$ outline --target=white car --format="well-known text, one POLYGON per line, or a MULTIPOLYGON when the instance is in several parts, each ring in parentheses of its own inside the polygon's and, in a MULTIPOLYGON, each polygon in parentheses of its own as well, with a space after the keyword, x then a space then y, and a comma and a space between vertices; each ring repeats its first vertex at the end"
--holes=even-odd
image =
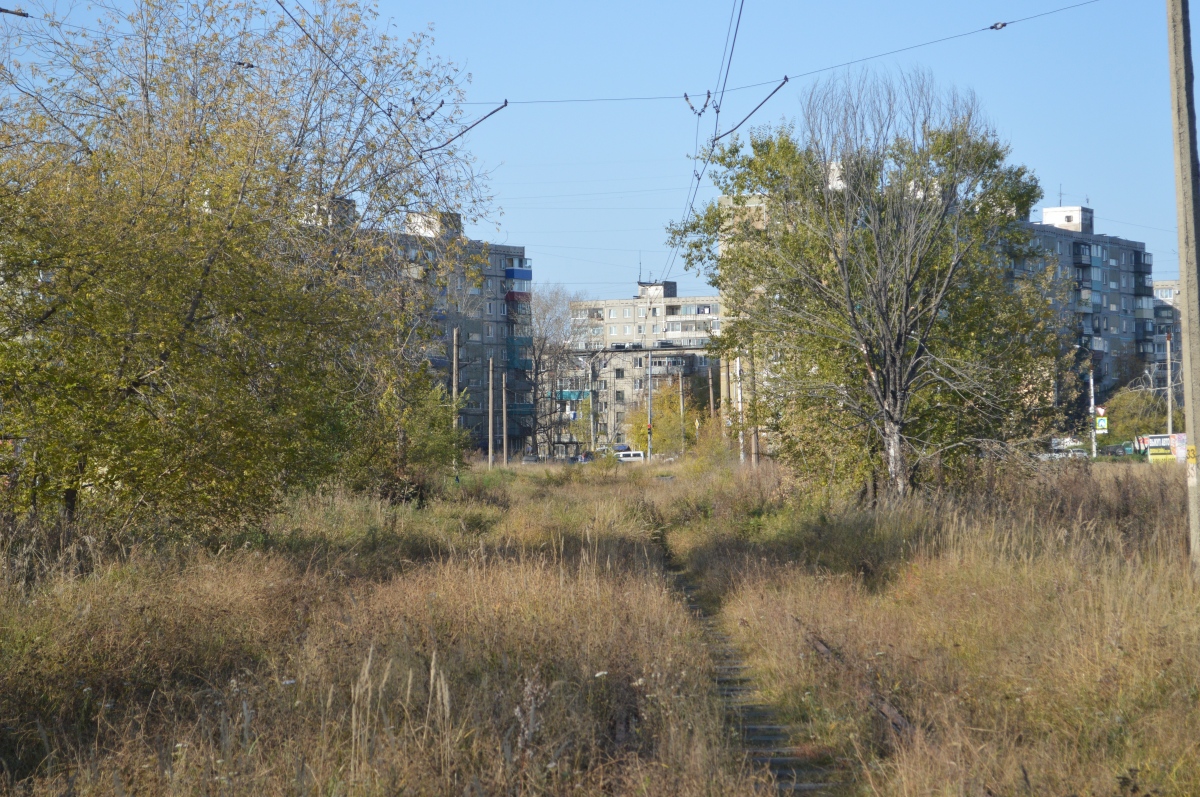
POLYGON ((617 452, 616 456, 619 462, 641 463, 645 461, 645 456, 643 451, 630 450, 626 451, 617 452))

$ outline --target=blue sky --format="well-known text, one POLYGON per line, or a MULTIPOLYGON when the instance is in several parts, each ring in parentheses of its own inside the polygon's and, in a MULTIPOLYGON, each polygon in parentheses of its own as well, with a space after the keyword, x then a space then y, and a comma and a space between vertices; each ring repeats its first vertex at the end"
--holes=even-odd
MULTIPOLYGON (((1057 204, 1060 185, 1064 204, 1088 204, 1096 210, 1096 231, 1145 241, 1155 256, 1156 276, 1175 276, 1177 265, 1164 2, 1160 0, 1101 0, 1085 6, 872 61, 873 69, 926 68, 943 84, 974 90, 999 133, 1012 145, 1012 159, 1032 168, 1043 184, 1046 205, 1057 204)), ((669 260, 663 227, 684 212, 696 137, 696 118, 681 98, 661 101, 511 105, 469 133, 468 145, 490 176, 497 207, 493 222, 469 230, 473 237, 526 246, 538 282, 560 282, 599 298, 632 293, 640 256, 643 276, 662 277, 669 260)), ((733 1, 581 3, 559 2, 482 3, 453 0, 382 0, 382 16, 411 31, 433 23, 438 53, 463 65, 472 75, 468 99, 479 103, 539 99, 698 94, 715 86, 733 1)), ((971 0, 960 2, 746 0, 728 86, 772 80, 1062 7, 1073 0, 971 0)), ((752 120, 759 125, 795 118, 800 96, 817 77, 791 81, 752 120)), ((729 93, 722 114, 722 129, 739 120, 770 91, 770 86, 729 93)), ((703 281, 676 262, 671 274, 688 293, 705 289, 703 281)), ((712 133, 712 111, 702 117, 701 136, 712 133)), ((700 201, 716 195, 710 183, 699 194, 700 201)))

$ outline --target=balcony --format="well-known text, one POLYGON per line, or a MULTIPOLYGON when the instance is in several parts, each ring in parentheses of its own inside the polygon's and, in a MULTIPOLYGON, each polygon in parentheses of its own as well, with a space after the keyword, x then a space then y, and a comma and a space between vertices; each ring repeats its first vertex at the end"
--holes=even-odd
POLYGON ((508 291, 505 295, 505 302, 522 303, 527 303, 531 301, 531 293, 520 291, 508 291))
POLYGON ((1153 296, 1154 288, 1143 284, 1135 284, 1133 290, 1135 296, 1153 296))
POLYGON ((514 402, 507 405, 507 411, 510 416, 526 416, 534 414, 535 405, 532 403, 518 403, 514 402))
POLYGON ((587 398, 590 394, 590 390, 561 390, 557 392, 556 397, 559 400, 577 401, 587 398))
POLYGON ((531 358, 510 358, 508 364, 509 369, 528 371, 533 369, 533 363, 531 358))
POLYGON ((509 348, 528 348, 532 347, 533 343, 532 337, 526 336, 512 336, 507 339, 509 348))

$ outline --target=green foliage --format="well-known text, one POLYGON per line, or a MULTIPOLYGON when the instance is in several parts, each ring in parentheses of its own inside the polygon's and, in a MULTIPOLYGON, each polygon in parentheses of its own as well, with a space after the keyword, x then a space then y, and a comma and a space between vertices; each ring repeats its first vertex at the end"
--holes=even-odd
MULTIPOLYGON (((685 394, 682 421, 678 381, 671 384, 657 385, 653 400, 653 454, 658 455, 670 455, 677 456, 695 447, 702 417, 701 411, 690 394, 685 394)), ((647 429, 648 417, 644 404, 628 414, 626 422, 630 425, 629 444, 637 450, 646 451, 648 440, 647 429)))
POLYGON ((921 466, 975 456, 990 445, 1020 443, 1048 434, 1059 420, 1054 401, 1073 388, 1067 362, 1060 359, 1065 323, 1054 273, 1044 268, 1021 221, 1042 192, 1027 169, 1007 162, 1009 151, 982 122, 970 98, 937 95, 919 74, 900 82, 840 80, 814 90, 805 107, 805 127, 798 135, 790 126, 753 131, 747 143, 736 139, 715 151, 716 183, 725 197, 671 232, 675 242, 684 246, 688 267, 700 271, 721 290, 727 315, 718 344, 721 354, 760 362, 757 396, 750 396, 749 415, 775 430, 780 452, 813 478, 857 478, 882 467, 894 492, 903 494, 921 466))
MULTIPOLYGON (((443 135, 442 122, 412 120, 399 129, 383 110, 361 102, 361 87, 319 64, 321 57, 293 25, 260 25, 266 2, 140 0, 124 15, 99 23, 103 45, 85 46, 66 30, 25 49, 21 63, 0 67, 0 281, 0 435, 14 442, 4 460, 7 509, 20 514, 74 509, 84 499, 121 513, 153 511, 189 524, 229 523, 259 516, 287 489, 307 485, 342 468, 350 451, 370 451, 387 423, 406 429, 412 442, 401 462, 453 463, 455 435, 444 433, 444 413, 421 372, 424 349, 434 331, 425 322, 443 279, 438 265, 412 266, 395 242, 406 210, 429 203, 423 169, 462 165, 462 155, 446 149, 422 164, 413 149, 443 135), (253 52, 254 70, 232 66, 253 52)), ((398 107, 453 89, 454 69, 426 56, 420 35, 404 44, 370 30, 373 9, 348 2, 321 6, 322 19, 308 21, 351 72, 398 107)), ((441 180, 438 201, 470 204, 474 185, 468 177, 441 180)), ((446 241, 442 255, 453 261, 455 242, 446 241)))
MULTIPOLYGON (((1103 444, 1115 444, 1129 441, 1138 436, 1166 433, 1166 421, 1167 413, 1166 398, 1155 391, 1140 389, 1123 388, 1109 398, 1105 406, 1109 435, 1097 439, 1103 444)), ((1184 412, 1177 401, 1174 406, 1173 431, 1182 432, 1185 428, 1184 412)))

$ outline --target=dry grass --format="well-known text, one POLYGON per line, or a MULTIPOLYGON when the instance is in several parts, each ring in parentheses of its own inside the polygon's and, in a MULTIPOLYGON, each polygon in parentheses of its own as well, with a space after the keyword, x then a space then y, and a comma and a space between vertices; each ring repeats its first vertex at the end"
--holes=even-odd
POLYGON ((1137 466, 1064 467, 1019 474, 980 470, 970 490, 927 494, 902 506, 870 510, 821 495, 800 495, 775 467, 743 471, 711 457, 665 468, 547 469, 470 475, 444 499, 417 510, 330 492, 298 498, 266 527, 227 539, 226 546, 162 545, 155 536, 124 550, 94 542, 101 534, 60 535, 49 548, 28 536, 6 540, 0 621, 0 792, 31 794, 749 794, 760 786, 723 729, 709 661, 696 626, 668 586, 665 551, 690 568, 785 720, 798 724, 797 746, 828 753, 851 768, 859 791, 874 794, 1200 794, 1200 595, 1184 567, 1184 488, 1177 472, 1137 466), (873 707, 880 696, 905 713, 915 729, 895 735, 873 707), (818 654, 814 637, 834 651, 818 654))
POLYGON ((725 734, 709 662, 695 624, 669 589, 648 497, 661 483, 643 469, 614 472, 545 471, 471 476, 451 498, 417 511, 331 492, 297 500, 247 547, 143 550, 86 569, 43 567, 41 580, 11 579, 0 601, 0 790, 29 794, 502 794, 732 794, 753 792, 754 782, 725 734))
POLYGON ((876 794, 1194 795, 1200 793, 1200 596, 1184 565, 1186 490, 1177 470, 1127 466, 1054 468, 1032 476, 980 474, 977 494, 931 497, 871 513, 854 510, 775 512, 737 526, 671 536, 699 568, 707 566, 709 588, 723 601, 725 626, 750 655, 768 698, 804 730, 800 742, 832 749, 845 760, 856 762, 861 789, 876 794), (898 738, 871 704, 880 696, 904 712, 915 728, 907 738, 898 738), (814 636, 834 651, 832 657, 820 654, 814 636))

